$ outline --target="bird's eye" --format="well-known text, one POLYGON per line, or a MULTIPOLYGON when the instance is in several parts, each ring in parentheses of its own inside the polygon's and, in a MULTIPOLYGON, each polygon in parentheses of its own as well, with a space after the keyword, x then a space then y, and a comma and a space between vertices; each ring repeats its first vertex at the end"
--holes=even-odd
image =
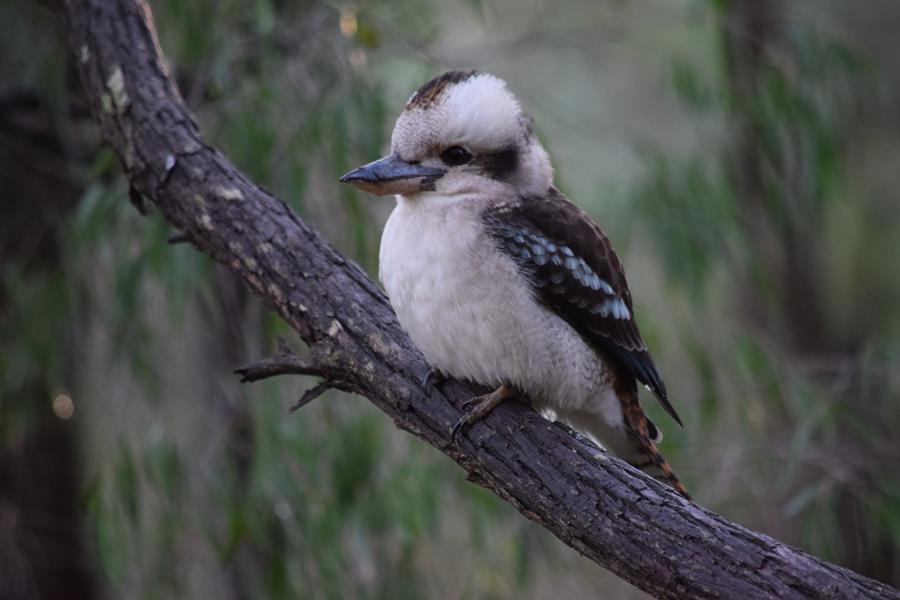
POLYGON ((464 148, 460 146, 452 146, 442 151, 440 155, 441 160, 446 164, 450 166, 456 166, 466 164, 472 159, 472 155, 464 148))

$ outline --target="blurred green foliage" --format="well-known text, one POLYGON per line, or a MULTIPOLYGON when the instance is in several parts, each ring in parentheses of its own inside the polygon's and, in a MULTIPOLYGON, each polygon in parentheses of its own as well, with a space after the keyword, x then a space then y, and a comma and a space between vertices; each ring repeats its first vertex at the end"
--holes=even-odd
MULTIPOLYGON (((890 467, 900 458, 897 435, 889 424, 898 422, 897 339, 878 335, 895 328, 899 268, 863 248, 871 243, 869 235, 849 236, 848 210, 864 214, 879 198, 849 194, 849 153, 859 143, 860 112, 878 107, 873 94, 878 76, 872 64, 810 23, 779 20, 768 3, 710 2, 718 33, 714 69, 676 58, 671 66, 672 89, 686 109, 714 119, 720 127, 697 154, 675 160, 651 144, 644 151, 648 177, 635 188, 633 205, 648 226, 672 287, 686 291, 697 323, 710 321, 709 312, 724 301, 738 309, 741 330, 724 352, 703 345, 704 330, 694 333, 691 360, 698 380, 704 383, 703 422, 722 424, 724 410, 745 410, 751 425, 742 443, 779 454, 778 476, 764 483, 772 467, 766 463, 758 474, 738 473, 730 485, 730 495, 752 494, 763 485, 769 492, 763 497, 781 507, 779 518, 800 524, 806 549, 882 579, 893 579, 899 564, 900 472, 890 467), (858 286, 855 275, 870 262, 878 265, 879 275, 866 283, 894 303, 889 307, 878 300, 879 321, 850 318, 873 311, 872 297, 860 289, 840 292, 838 304, 828 297, 842 286, 858 286), (717 382, 729 381, 739 406, 717 400, 717 382)), ((878 222, 862 225, 871 236, 891 236, 878 222)), ((892 212, 892 230, 900 214, 892 212)))
MULTIPOLYGON (((784 540, 897 584, 900 507, 898 380, 900 271, 892 257, 899 208, 869 160, 897 167, 898 139, 873 142, 871 131, 884 125, 877 68, 810 16, 784 20, 764 40, 745 34, 746 3, 699 1, 650 9, 628 2, 578 2, 562 12, 551 3, 370 1, 357 4, 321 2, 162 0, 152 3, 160 36, 182 91, 210 143, 222 148, 249 176, 283 198, 336 245, 375 273, 380 222, 388 208, 334 182, 337 175, 382 153, 395 114, 412 88, 445 67, 482 67, 505 76, 530 110, 564 177, 559 183, 603 223, 627 263, 643 329, 688 426, 684 432, 668 428, 664 450, 701 503, 784 540), (614 121, 649 120, 652 113, 665 115, 641 131, 626 130, 616 148, 614 121), (618 180, 600 167, 624 163, 638 166, 618 180), (633 79, 639 91, 622 101, 615 93, 633 79), (758 44, 762 60, 747 66, 747 45, 758 44), (658 84, 656 104, 644 104, 648 82, 658 84)), ((462 473, 439 454, 404 435, 363 399, 330 393, 290 418, 285 409, 310 382, 283 380, 240 387, 230 369, 266 353, 289 330, 193 248, 168 244, 169 228, 157 213, 142 218, 132 207, 116 159, 96 142, 67 65, 59 22, 25 0, 0 6, 1 93, 32 89, 45 100, 69 161, 66 174, 79 187, 77 202, 49 216, 60 251, 40 268, 18 255, 0 262, 0 445, 13 448, 53 415, 52 396, 71 394, 82 484, 78 500, 96 580, 108 596, 320 598, 632 596, 633 589, 603 574, 489 494, 463 481, 462 473)))

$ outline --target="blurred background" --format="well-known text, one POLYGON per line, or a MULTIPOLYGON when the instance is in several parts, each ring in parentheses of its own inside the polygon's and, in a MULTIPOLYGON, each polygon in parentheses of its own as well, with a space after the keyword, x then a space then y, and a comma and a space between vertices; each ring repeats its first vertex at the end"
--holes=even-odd
MULTIPOLYGON (((536 130, 554 158, 559 186, 601 223, 626 263, 639 321, 687 427, 680 431, 648 397, 647 410, 667 432, 663 450, 698 501, 733 520, 882 581, 900 586, 900 215, 895 184, 900 167, 900 4, 892 0, 755 0, 411 1, 154 0, 157 28, 185 99, 211 143, 223 149, 249 176, 281 197, 337 246, 375 274, 380 229, 392 204, 336 184, 340 173, 382 155, 393 122, 411 91, 446 68, 483 69, 504 77, 536 121, 536 130)), ((241 386, 231 369, 273 351, 277 335, 298 340, 229 274, 187 245, 168 245, 170 230, 156 212, 143 217, 128 203, 127 187, 115 157, 103 147, 68 58, 63 23, 48 7, 26 0, 0 2, 0 573, 0 598, 643 598, 643 594, 594 565, 482 489, 465 482, 462 471, 436 450, 406 435, 362 398, 332 393, 291 416, 285 410, 312 382, 294 377, 241 386)))

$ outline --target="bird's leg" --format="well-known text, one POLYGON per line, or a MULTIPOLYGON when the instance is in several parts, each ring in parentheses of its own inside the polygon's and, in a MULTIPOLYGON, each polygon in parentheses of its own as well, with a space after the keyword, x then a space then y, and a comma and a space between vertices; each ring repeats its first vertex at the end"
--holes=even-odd
POLYGON ((436 388, 446 382, 448 378, 443 372, 435 368, 431 368, 421 380, 422 387, 426 387, 432 386, 436 388))
POLYGON ((483 395, 474 397, 467 401, 463 404, 464 414, 454 426, 451 431, 451 440, 455 439, 460 429, 468 426, 483 418, 497 406, 505 400, 515 396, 515 391, 510 387, 504 384, 499 387, 493 392, 483 395), (475 405, 470 411, 467 407, 475 405))

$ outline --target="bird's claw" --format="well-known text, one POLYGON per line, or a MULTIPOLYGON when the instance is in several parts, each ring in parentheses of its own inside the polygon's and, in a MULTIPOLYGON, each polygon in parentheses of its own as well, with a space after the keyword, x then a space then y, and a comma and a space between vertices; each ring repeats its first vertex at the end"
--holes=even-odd
POLYGON ((450 432, 450 437, 451 441, 455 442, 459 433, 463 428, 472 424, 480 420, 506 399, 514 395, 513 390, 505 385, 501 385, 498 389, 488 394, 473 397, 467 400, 462 404, 463 416, 455 423, 450 432), (474 405, 474 408, 468 409, 474 405))
POLYGON ((483 395, 479 396, 475 396, 463 402, 461 406, 462 411, 465 413, 464 418, 470 413, 470 408, 478 404, 486 399, 488 395, 483 395))
POLYGON ((430 386, 437 388, 447 380, 447 378, 442 371, 431 367, 426 374, 422 377, 421 382, 422 386, 426 388, 430 386))
POLYGON ((468 415, 463 415, 454 425, 451 430, 450 435, 451 441, 455 442, 460 431, 464 426, 468 425, 467 420, 468 415))
POLYGON ((477 408, 470 410, 473 405, 476 405, 485 400, 488 395, 475 396, 463 402, 461 406, 463 413, 462 417, 456 422, 452 428, 450 433, 451 441, 455 442, 460 431, 465 427, 471 424, 480 418, 476 415, 477 408))

